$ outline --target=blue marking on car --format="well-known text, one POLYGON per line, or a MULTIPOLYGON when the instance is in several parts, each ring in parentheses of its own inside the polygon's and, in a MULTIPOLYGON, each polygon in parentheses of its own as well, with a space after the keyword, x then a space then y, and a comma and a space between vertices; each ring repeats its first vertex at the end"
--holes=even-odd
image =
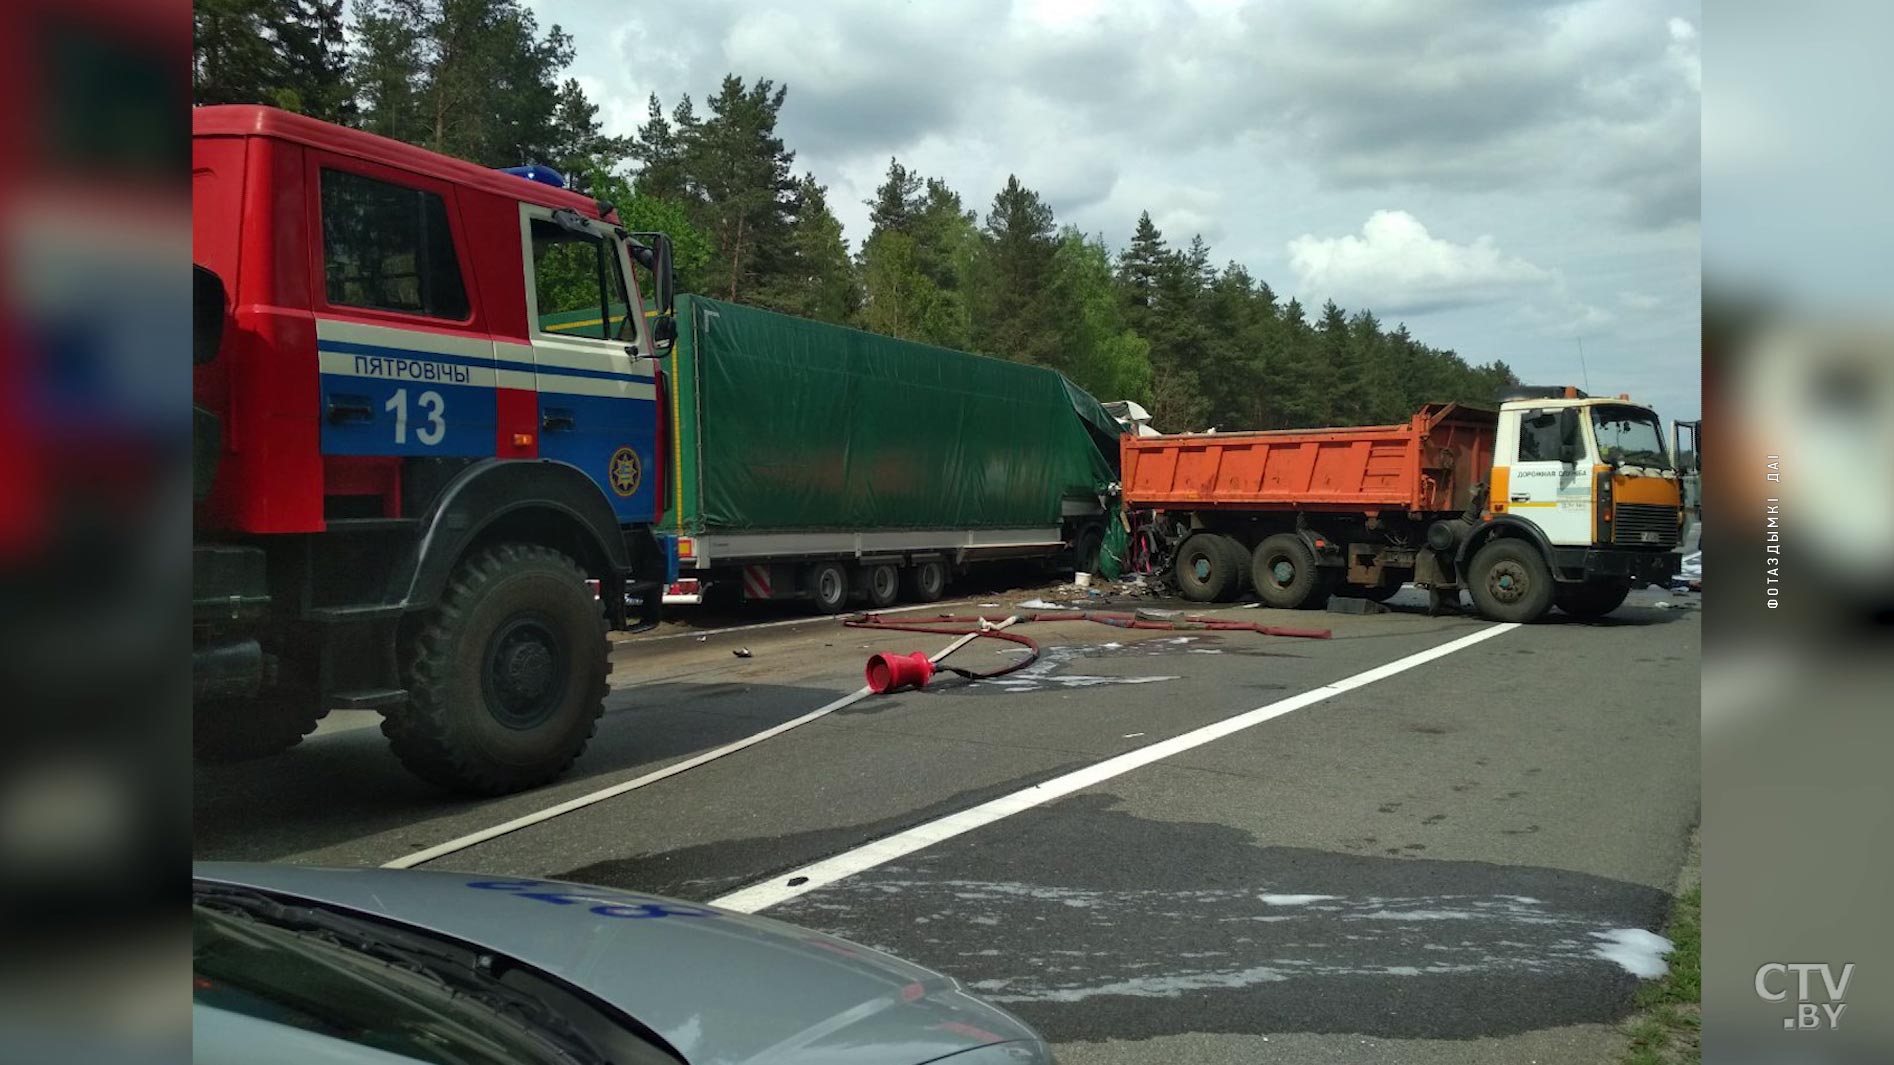
POLYGON ((716 910, 679 904, 653 897, 621 892, 565 890, 565 885, 533 880, 469 881, 466 886, 474 889, 510 892, 517 897, 560 906, 585 905, 590 913, 600 916, 625 919, 639 919, 673 917, 714 917, 720 915, 716 910))

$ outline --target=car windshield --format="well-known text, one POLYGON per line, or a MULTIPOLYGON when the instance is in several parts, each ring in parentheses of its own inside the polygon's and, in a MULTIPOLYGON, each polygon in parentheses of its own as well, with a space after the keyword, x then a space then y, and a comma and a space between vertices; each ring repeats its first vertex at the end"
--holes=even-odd
POLYGON ((1599 455, 1604 461, 1614 464, 1624 463, 1670 470, 1671 465, 1663 443, 1661 428, 1654 414, 1641 408, 1622 406, 1598 406, 1592 408, 1591 415, 1599 455))
POLYGON ((293 931, 199 904, 194 907, 193 940, 194 1002, 208 1007, 238 1013, 439 1065, 510 1065, 515 1062, 565 1065, 574 1060, 532 1034, 526 1027, 447 987, 418 967, 392 964, 341 946, 332 935, 293 931))

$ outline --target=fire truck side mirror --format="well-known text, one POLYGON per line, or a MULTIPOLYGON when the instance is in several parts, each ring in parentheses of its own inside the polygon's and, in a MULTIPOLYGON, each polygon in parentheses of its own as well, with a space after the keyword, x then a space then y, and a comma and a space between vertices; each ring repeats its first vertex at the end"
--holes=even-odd
MULTIPOLYGON (((659 234, 655 247, 656 259, 654 270, 657 305, 661 318, 668 319, 675 314, 675 281, 673 273, 673 249, 670 237, 659 234)), ((674 320, 671 324, 671 335, 675 338, 675 325, 674 320)))
POLYGON ((668 350, 676 340, 677 334, 677 327, 675 317, 671 315, 663 315, 655 318, 652 324, 652 334, 654 347, 659 350, 668 350))
POLYGON ((223 282, 216 273, 202 266, 194 264, 193 323, 193 363, 198 366, 213 361, 220 349, 226 318, 227 293, 223 282))

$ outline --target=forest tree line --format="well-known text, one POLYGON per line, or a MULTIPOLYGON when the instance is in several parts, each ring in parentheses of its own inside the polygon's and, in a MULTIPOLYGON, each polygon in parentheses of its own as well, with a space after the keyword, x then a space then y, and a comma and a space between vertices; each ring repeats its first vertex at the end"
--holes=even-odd
POLYGON ((1490 403, 1515 377, 1502 361, 1480 366, 1416 340, 1402 323, 1389 328, 1367 308, 1350 313, 1329 300, 1312 312, 1233 261, 1217 267, 1203 239, 1169 240, 1144 213, 1121 251, 1056 219, 1052 206, 1014 175, 980 208, 943 182, 892 160, 870 206, 870 231, 852 253, 823 184, 795 167, 796 154, 776 132, 788 87, 729 75, 701 105, 684 95, 667 109, 655 95, 634 137, 605 135, 597 106, 566 71, 574 57, 574 38, 555 24, 543 30, 521 0, 354 0, 345 12, 343 0, 195 0, 193 82, 197 103, 269 103, 491 166, 546 163, 591 195, 616 203, 628 228, 672 234, 680 289, 886 334, 1058 369, 1101 400, 1139 400, 1164 431, 1289 427, 1399 421, 1430 399, 1490 403))

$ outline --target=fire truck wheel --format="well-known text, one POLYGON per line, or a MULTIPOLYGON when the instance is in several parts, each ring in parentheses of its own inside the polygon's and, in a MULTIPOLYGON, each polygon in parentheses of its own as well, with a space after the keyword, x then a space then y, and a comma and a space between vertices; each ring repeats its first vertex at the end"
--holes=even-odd
POLYGON ((865 594, 869 607, 879 609, 892 606, 899 596, 900 582, 898 569, 892 564, 876 564, 865 568, 862 574, 865 594))
POLYGON ((916 564, 905 572, 908 598, 916 602, 929 603, 937 601, 943 597, 946 585, 946 567, 941 561, 927 560, 916 564))
POLYGON ((235 762, 277 754, 294 746, 315 728, 323 713, 315 690, 301 684, 281 683, 252 699, 222 699, 198 704, 194 708, 194 753, 197 760, 208 763, 235 762))
POLYGON ((843 612, 847 608, 849 593, 849 582, 846 568, 838 562, 821 562, 810 566, 805 572, 805 582, 811 599, 820 613, 831 615, 843 612))
POLYGON ((1631 589, 1629 582, 1599 581, 1558 585, 1554 592, 1554 604, 1563 612, 1574 617, 1590 619, 1605 616, 1622 605, 1631 589))
POLYGON ((585 573, 566 555, 538 545, 507 543, 481 550, 455 572, 438 608, 423 619, 404 643, 404 671, 410 698, 407 706, 390 712, 382 727, 397 756, 417 775, 449 790, 478 795, 498 795, 535 787, 559 777, 584 749, 602 712, 609 669, 609 647, 602 607, 587 589, 585 573))
POLYGON ((1233 557, 1228 547, 1226 538, 1214 533, 1197 532, 1184 541, 1177 552, 1174 571, 1176 582, 1184 598, 1196 602, 1212 602, 1221 600, 1237 582, 1233 567, 1233 557))
POLYGON ((1503 537, 1489 541, 1473 556, 1468 577, 1468 590, 1478 611, 1488 619, 1501 622, 1528 623, 1539 619, 1552 608, 1554 596, 1554 581, 1547 563, 1534 545, 1518 538, 1503 537))
POLYGON ((1251 576, 1256 593, 1265 605, 1281 609, 1318 609, 1327 604, 1330 592, 1328 579, 1319 569, 1313 552, 1301 536, 1291 533, 1280 533, 1264 539, 1252 555, 1251 576))

